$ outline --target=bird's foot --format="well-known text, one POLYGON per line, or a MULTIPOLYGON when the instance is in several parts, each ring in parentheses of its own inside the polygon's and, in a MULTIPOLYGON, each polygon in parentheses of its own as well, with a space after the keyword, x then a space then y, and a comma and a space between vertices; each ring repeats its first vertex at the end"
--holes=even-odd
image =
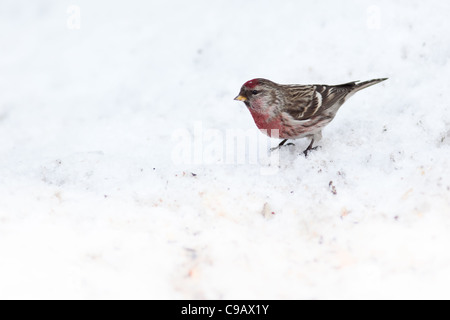
POLYGON ((289 143, 285 144, 280 144, 279 146, 272 148, 270 148, 270 152, 274 152, 273 151, 281 149, 281 147, 286 146, 295 146, 295 144, 293 143, 289 143))
POLYGON ((305 150, 303 152, 304 156, 307 157, 310 151, 320 149, 318 148, 322 148, 319 146, 315 146, 317 147, 311 147, 311 148, 309 147, 305 150))

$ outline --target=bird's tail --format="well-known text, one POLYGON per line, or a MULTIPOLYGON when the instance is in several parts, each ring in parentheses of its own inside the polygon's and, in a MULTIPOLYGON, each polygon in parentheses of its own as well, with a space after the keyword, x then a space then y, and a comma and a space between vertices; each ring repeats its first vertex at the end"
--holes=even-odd
POLYGON ((380 79, 376 79, 360 82, 362 81, 355 81, 339 85, 333 87, 344 93, 344 97, 343 95, 344 100, 343 101, 347 100, 357 92, 363 89, 371 86, 386 80, 389 78, 378 78, 380 79))
POLYGON ((353 89, 353 93, 381 82, 386 80, 389 78, 378 78, 380 79, 375 79, 367 81, 362 81, 364 82, 357 81, 352 83, 353 89))

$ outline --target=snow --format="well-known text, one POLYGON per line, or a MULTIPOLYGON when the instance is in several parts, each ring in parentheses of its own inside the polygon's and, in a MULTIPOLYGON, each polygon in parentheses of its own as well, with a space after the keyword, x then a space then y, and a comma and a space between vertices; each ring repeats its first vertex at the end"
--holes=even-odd
POLYGON ((0 13, 0 298, 83 299, 278 299, 450 298, 450 111, 450 46, 447 40, 449 3, 441 1, 276 1, 119 1, 1 0, 0 13), (281 83, 334 84, 389 76, 389 80, 359 92, 345 103, 331 124, 324 129, 320 149, 305 158, 300 152, 310 143, 305 138, 268 156, 267 150, 279 140, 269 140, 257 129, 243 103, 233 100, 243 83, 259 76, 281 83))

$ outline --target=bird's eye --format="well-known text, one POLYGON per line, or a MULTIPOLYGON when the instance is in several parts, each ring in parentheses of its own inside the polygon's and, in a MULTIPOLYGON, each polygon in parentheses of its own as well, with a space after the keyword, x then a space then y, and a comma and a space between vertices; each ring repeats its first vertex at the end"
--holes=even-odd
POLYGON ((260 91, 254 90, 251 91, 252 95, 257 95, 259 92, 260 91))

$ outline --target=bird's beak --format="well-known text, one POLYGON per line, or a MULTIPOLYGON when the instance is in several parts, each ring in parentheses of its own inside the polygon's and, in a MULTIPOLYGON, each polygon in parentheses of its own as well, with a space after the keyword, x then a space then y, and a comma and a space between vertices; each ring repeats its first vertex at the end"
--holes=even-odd
POLYGON ((242 101, 247 101, 247 98, 241 95, 239 95, 233 100, 242 101))

